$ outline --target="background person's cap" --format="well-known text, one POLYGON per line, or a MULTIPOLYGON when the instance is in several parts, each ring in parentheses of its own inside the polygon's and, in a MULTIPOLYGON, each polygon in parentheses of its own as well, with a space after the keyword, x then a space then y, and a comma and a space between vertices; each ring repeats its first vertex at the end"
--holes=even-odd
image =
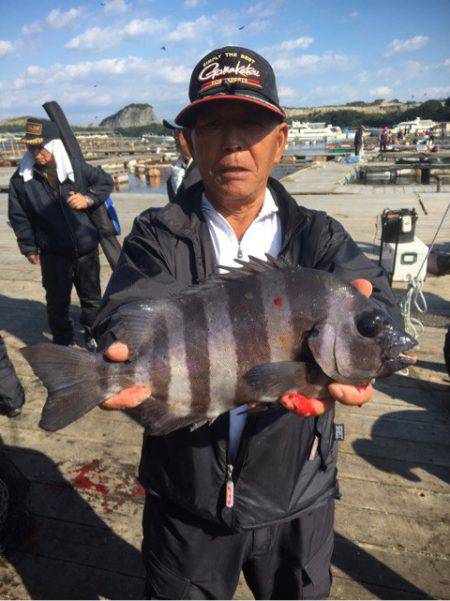
POLYGON ((58 139, 60 135, 56 124, 49 120, 36 118, 29 118, 26 123, 25 136, 18 140, 28 145, 39 145, 44 144, 53 139, 58 139))
POLYGON ((267 109, 284 119, 286 115, 280 106, 274 72, 268 61, 254 51, 239 47, 230 46, 215 50, 206 55, 195 67, 191 77, 189 89, 189 96, 191 103, 180 112, 174 121, 179 125, 187 127, 191 124, 197 108, 207 102, 224 99, 246 101, 267 109))
POLYGON ((181 130, 182 128, 182 126, 181 125, 177 125, 174 120, 169 120, 163 119, 162 122, 163 126, 167 129, 172 130, 181 130))

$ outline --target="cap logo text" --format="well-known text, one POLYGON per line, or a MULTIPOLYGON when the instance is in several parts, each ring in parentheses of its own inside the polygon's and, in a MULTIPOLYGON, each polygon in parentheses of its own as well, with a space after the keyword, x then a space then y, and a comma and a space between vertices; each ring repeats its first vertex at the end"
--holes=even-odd
POLYGON ((243 77, 260 77, 260 72, 251 65, 244 65, 240 61, 234 66, 226 66, 220 67, 220 64, 216 62, 210 64, 203 68, 198 77, 200 81, 214 80, 216 78, 231 75, 243 77))

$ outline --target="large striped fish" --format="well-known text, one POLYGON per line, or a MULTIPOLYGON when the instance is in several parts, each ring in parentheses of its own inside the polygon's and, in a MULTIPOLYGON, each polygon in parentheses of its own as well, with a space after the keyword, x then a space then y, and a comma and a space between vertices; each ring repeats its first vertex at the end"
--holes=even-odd
POLYGON ((328 396, 327 385, 331 379, 346 383, 362 384, 373 378, 388 375, 412 361, 404 352, 416 343, 385 314, 352 287, 327 272, 287 266, 268 256, 268 262, 253 258, 204 285, 192 287, 170 298, 144 303, 125 305, 118 309, 125 336, 123 340, 132 350, 131 360, 125 363, 110 363, 101 354, 50 344, 41 344, 26 348, 22 352, 48 390, 48 398, 44 407, 40 424, 44 429, 53 431, 66 426, 111 396, 130 386, 145 385, 152 389, 152 396, 135 409, 142 423, 155 434, 164 434, 190 424, 201 424, 245 402, 275 402, 280 395, 291 390, 298 390, 306 395, 324 399, 328 396))

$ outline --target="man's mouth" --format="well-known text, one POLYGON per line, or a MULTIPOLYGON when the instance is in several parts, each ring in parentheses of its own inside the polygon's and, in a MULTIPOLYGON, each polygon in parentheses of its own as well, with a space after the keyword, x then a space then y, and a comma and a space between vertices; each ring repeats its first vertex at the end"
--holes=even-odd
POLYGON ((225 167, 221 167, 217 170, 219 174, 230 174, 237 173, 235 174, 250 172, 248 171, 250 170, 240 166, 223 166, 225 167))

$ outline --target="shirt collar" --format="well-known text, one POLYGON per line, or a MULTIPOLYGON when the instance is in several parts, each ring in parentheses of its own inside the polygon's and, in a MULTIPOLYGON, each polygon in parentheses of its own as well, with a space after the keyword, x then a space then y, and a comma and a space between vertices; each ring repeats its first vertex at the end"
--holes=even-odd
MULTIPOLYGON (((266 188, 265 196, 263 204, 255 220, 263 219, 279 211, 278 207, 275 202, 269 188, 266 188)), ((220 214, 210 202, 207 198, 205 192, 202 193, 201 205, 202 211, 211 213, 220 214)))

